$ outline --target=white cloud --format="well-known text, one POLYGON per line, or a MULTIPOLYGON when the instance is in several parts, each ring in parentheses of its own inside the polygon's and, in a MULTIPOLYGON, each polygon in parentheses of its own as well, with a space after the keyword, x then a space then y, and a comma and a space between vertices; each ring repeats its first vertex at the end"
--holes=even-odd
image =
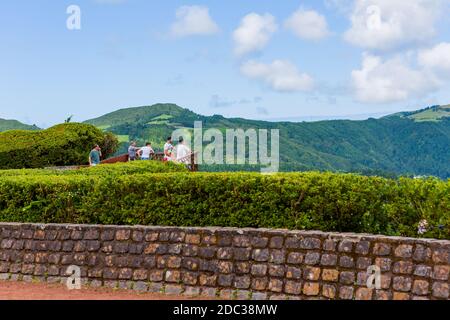
POLYGON ((353 87, 355 91, 355 97, 357 101, 367 103, 387 103, 403 101, 413 98, 421 98, 439 88, 439 82, 432 74, 422 69, 415 69, 408 64, 405 56, 398 56, 389 60, 383 61, 381 57, 365 54, 363 59, 362 68, 359 70, 354 70, 351 75, 353 87))
POLYGON ((284 92, 311 91, 314 87, 314 79, 307 74, 299 72, 299 71, 295 65, 288 61, 280 60, 276 60, 269 64, 260 63, 255 61, 248 61, 241 66, 241 72, 244 76, 261 81, 276 91, 284 92))
POLYGON ((250 13, 243 18, 239 27, 233 32, 233 39, 235 43, 235 54, 240 56, 252 52, 262 50, 268 43, 273 33, 277 31, 277 26, 275 18, 269 14, 261 15, 254 13, 250 13))
POLYGON ((285 23, 285 27, 291 30, 294 34, 303 39, 312 40, 318 40, 323 38, 329 35, 328 27, 327 23, 326 18, 322 15, 313 10, 306 10, 301 8, 295 12, 287 19, 285 23))
POLYGON ((176 10, 176 20, 173 24, 171 30, 171 34, 176 37, 181 37, 193 35, 209 35, 217 33, 219 30, 219 28, 215 22, 214 22, 209 13, 209 9, 207 7, 199 6, 182 6, 176 10))
POLYGON ((436 31, 434 25, 440 15, 442 4, 448 2, 447 0, 359 0, 355 1, 353 11, 350 18, 352 26, 345 34, 345 39, 349 42, 360 47, 372 50, 392 50, 403 46, 425 42, 435 35, 436 31))
POLYGON ((438 75, 448 77, 450 76, 450 43, 441 43, 430 49, 425 50, 421 50, 418 55, 418 61, 421 66, 430 70, 438 75))

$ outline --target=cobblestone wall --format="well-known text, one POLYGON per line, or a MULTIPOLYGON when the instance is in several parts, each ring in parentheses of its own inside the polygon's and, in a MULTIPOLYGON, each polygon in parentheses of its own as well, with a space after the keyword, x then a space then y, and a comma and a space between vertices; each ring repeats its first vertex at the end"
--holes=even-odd
POLYGON ((80 266, 83 284, 95 287, 104 286, 170 294, 214 296, 230 299, 393 299, 399 300, 420 299, 449 299, 450 241, 426 240, 366 235, 258 229, 139 227, 11 224, 0 223, 0 280, 62 282, 66 281, 66 270, 71 265, 80 266), (381 269, 380 289, 367 288, 368 269, 373 264, 381 269))

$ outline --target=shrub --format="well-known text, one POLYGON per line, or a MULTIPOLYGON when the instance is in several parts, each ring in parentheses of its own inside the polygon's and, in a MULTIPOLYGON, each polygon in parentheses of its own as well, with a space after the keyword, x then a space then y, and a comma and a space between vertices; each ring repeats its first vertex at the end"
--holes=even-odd
POLYGON ((75 176, 97 176, 120 175, 125 175, 149 173, 158 173, 181 172, 188 172, 187 168, 183 165, 176 164, 172 162, 168 162, 164 163, 159 161, 133 161, 135 162, 120 163, 99 165, 94 167, 86 167, 76 170, 41 169, 24 169, 0 170, 0 178, 5 177, 15 177, 24 175, 27 176, 75 176))
POLYGON ((267 175, 252 173, 182 173, 170 173, 117 175, 113 174, 97 175, 80 174, 44 175, 35 174, 10 176, 0 176, 0 221, 47 223, 74 223, 134 225, 258 227, 300 229, 311 229, 328 231, 369 233, 417 237, 417 227, 421 219, 427 219, 430 227, 427 233, 421 236, 450 239, 450 183, 435 179, 421 180, 405 179, 395 180, 346 174, 318 173, 314 172, 267 175))
POLYGON ((4 169, 27 168, 40 168, 48 166, 80 165, 88 163, 88 154, 95 144, 106 147, 104 157, 115 151, 114 140, 111 136, 90 125, 74 123, 68 123, 55 126, 46 130, 34 131, 25 131, 17 130, 0 133, 0 168, 4 169))
POLYGON ((110 132, 105 132, 104 135, 103 143, 101 145, 102 153, 105 160, 109 155, 113 155, 118 149, 119 143, 118 137, 114 134, 110 132))

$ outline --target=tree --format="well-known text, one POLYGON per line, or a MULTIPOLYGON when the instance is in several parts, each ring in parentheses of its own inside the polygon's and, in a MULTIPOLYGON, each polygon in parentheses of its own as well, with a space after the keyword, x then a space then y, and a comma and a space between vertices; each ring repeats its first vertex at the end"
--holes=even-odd
POLYGON ((66 123, 71 123, 72 119, 72 118, 75 116, 71 115, 63 122, 66 123))
POLYGON ((112 155, 117 151, 119 144, 119 142, 117 136, 110 132, 106 132, 104 135, 104 140, 101 146, 100 146, 102 150, 102 154, 104 158, 105 159, 112 155))

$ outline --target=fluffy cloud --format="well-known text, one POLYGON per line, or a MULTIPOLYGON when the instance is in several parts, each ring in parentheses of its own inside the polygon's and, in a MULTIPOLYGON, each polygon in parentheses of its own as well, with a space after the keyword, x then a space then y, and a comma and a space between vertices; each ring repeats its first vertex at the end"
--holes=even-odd
POLYGON ((176 20, 173 24, 171 30, 172 35, 177 37, 181 37, 193 35, 210 35, 218 32, 219 28, 215 22, 214 22, 209 13, 209 9, 207 7, 199 6, 183 6, 178 8, 176 12, 176 20))
POLYGON ((285 23, 285 27, 291 30, 294 34, 303 39, 312 40, 317 40, 321 39, 325 37, 329 34, 326 18, 315 11, 309 10, 300 9, 295 12, 287 19, 285 23))
POLYGON ((430 49, 426 50, 421 50, 418 55, 418 61, 421 66, 430 70, 441 76, 450 77, 450 43, 441 43, 430 49))
POLYGON ((349 42, 357 46, 372 50, 390 50, 407 45, 427 41, 430 37, 434 36, 436 31, 434 25, 440 13, 443 4, 449 0, 417 0, 413 1, 407 0, 360 0, 355 1, 353 11, 350 18, 352 26, 345 34, 345 39, 349 42))
POLYGON ((273 33, 277 31, 277 26, 275 18, 269 14, 261 15, 254 13, 250 13, 243 18, 239 27, 233 32, 233 38, 235 45, 235 54, 239 56, 252 52, 261 50, 267 45, 273 33))
POLYGON ((287 92, 310 91, 314 88, 314 80, 308 74, 299 72, 299 71, 295 65, 288 61, 276 60, 269 64, 260 63, 255 61, 248 61, 241 66, 241 72, 244 76, 261 81, 272 88, 273 90, 281 92, 287 92))
POLYGON ((397 57, 384 61, 379 57, 371 55, 365 54, 361 69, 352 71, 352 82, 357 101, 367 103, 386 103, 402 101, 412 98, 420 98, 439 88, 439 83, 433 75, 425 70, 421 69, 414 69, 410 64, 406 63, 406 57, 397 57))

